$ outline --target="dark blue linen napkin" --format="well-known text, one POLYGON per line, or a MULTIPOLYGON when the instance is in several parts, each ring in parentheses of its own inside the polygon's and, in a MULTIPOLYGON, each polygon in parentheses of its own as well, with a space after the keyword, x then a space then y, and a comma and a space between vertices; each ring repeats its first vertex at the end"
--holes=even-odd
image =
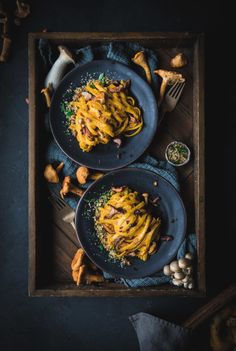
MULTIPOLYGON (((158 76, 153 73, 158 66, 158 62, 157 58, 155 54, 152 50, 142 47, 139 43, 133 42, 110 42, 110 43, 97 45, 95 44, 92 46, 89 45, 85 47, 76 49, 69 48, 73 55, 75 61, 75 65, 78 66, 88 63, 94 60, 102 60, 106 59, 116 61, 123 64, 128 65, 141 76, 145 79, 145 73, 143 69, 132 62, 131 58, 139 51, 144 51, 148 63, 151 71, 152 79, 152 87, 155 94, 158 94, 159 90, 159 83, 158 76)), ((51 45, 49 41, 45 39, 40 39, 38 45, 39 51, 41 56, 46 70, 48 71, 55 61, 58 55, 58 51, 56 47, 51 45)))
POLYGON ((151 315, 142 312, 131 316, 129 318, 136 332, 139 341, 140 351, 180 351, 189 350, 188 346, 190 343, 191 333, 188 329, 151 315))

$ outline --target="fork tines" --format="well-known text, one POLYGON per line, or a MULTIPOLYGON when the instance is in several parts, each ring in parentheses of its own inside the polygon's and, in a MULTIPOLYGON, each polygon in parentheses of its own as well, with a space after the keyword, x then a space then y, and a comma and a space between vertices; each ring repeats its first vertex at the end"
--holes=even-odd
POLYGON ((169 89, 168 94, 170 96, 177 99, 181 94, 185 85, 185 81, 181 82, 177 82, 169 89))
POLYGON ((57 194, 53 192, 49 197, 49 200, 54 207, 58 210, 59 210, 63 209, 66 205, 64 201, 57 194))

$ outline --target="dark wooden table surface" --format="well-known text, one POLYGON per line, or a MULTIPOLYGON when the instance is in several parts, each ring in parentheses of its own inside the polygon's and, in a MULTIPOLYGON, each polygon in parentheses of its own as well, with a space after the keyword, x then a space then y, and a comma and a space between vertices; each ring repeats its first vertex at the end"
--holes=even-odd
MULTIPOLYGON (((211 6, 202 1, 192 3, 188 1, 107 1, 30 1, 32 14, 22 25, 16 35, 11 58, 7 64, 0 64, 0 141, 1 169, 0 260, 0 350, 13 350, 17 347, 26 350, 69 350, 76 349, 81 351, 100 350, 126 351, 138 350, 138 343, 134 332, 128 320, 128 316, 141 311, 150 313, 175 322, 182 322, 214 295, 235 280, 235 256, 234 252, 235 222, 234 206, 236 169, 234 162, 236 120, 233 113, 234 58, 231 50, 232 42, 230 10, 222 2, 216 2, 211 6), (206 31, 206 189, 207 205, 206 209, 207 263, 207 281, 208 295, 206 299, 162 297, 154 298, 29 298, 27 294, 27 244, 27 143, 28 113, 24 98, 28 95, 27 48, 27 33, 40 31, 46 28, 50 31, 206 31)), ((8 6, 14 9, 14 0, 6 1, 8 6)))

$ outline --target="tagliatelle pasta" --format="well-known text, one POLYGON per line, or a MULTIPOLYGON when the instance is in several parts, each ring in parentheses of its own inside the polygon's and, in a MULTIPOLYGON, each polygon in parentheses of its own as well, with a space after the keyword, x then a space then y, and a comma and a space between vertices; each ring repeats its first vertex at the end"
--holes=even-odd
POLYGON ((123 187, 117 191, 113 190, 108 197, 108 201, 104 201, 104 198, 101 199, 97 206, 95 218, 96 228, 99 239, 106 250, 109 251, 110 256, 116 259, 122 260, 130 256, 139 258, 144 261, 148 260, 149 255, 154 253, 156 250, 156 246, 160 236, 160 232, 161 218, 154 218, 147 208, 145 203, 136 191, 133 191, 127 187, 123 187))
POLYGON ((72 101, 67 101, 65 113, 69 119, 69 128, 79 143, 81 149, 86 152, 91 151, 98 143, 107 144, 110 140, 122 135, 127 137, 131 137, 137 134, 141 131, 143 125, 143 121, 140 108, 136 107, 134 98, 128 95, 128 91, 129 81, 111 81, 103 76, 102 79, 88 82, 85 87, 76 89, 72 101))

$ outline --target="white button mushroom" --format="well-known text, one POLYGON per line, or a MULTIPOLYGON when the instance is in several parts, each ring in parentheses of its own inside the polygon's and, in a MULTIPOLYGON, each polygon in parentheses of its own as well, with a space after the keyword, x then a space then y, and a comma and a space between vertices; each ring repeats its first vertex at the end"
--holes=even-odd
POLYGON ((178 286, 182 286, 183 284, 181 280, 173 279, 172 281, 173 285, 178 286))
POLYGON ((192 282, 188 284, 187 288, 189 289, 193 289, 194 287, 194 282, 192 282))
POLYGON ((182 279, 183 283, 188 283, 190 279, 190 276, 187 275, 182 279))
POLYGON ((185 278, 185 274, 182 272, 175 272, 174 274, 174 278, 178 280, 183 280, 185 278))
POLYGON ((193 269, 191 259, 192 261, 193 257, 189 252, 188 254, 186 254, 184 258, 179 258, 181 259, 173 261, 168 265, 164 266, 163 271, 164 274, 171 277, 172 281, 172 284, 179 287, 183 287, 187 289, 193 289, 194 287, 194 283, 192 273, 193 275, 193 269))
POLYGON ((191 261, 189 259, 185 258, 182 258, 178 260, 178 264, 181 269, 184 269, 191 266, 191 261))
POLYGON ((170 264, 170 270, 173 272, 180 272, 181 270, 179 266, 178 261, 172 261, 170 264))
POLYGON ((166 265, 165 267, 164 265, 163 272, 166 276, 169 276, 173 274, 174 273, 170 270, 170 266, 168 265, 166 265))
POLYGON ((190 253, 186 253, 185 256, 186 259, 193 260, 193 255, 190 253))
POLYGON ((192 275, 193 271, 193 267, 187 267, 185 270, 186 274, 188 275, 192 275))

